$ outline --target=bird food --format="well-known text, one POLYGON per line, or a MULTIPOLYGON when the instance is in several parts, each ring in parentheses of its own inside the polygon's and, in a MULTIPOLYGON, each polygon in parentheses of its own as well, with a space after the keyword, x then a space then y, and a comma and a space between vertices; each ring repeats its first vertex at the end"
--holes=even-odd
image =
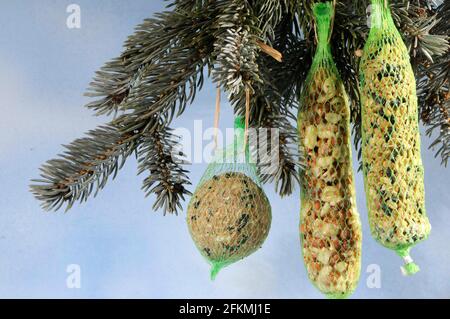
POLYGON ((333 12, 332 3, 319 3, 314 8, 318 33, 318 45, 312 68, 307 79, 298 120, 300 148, 306 159, 306 167, 301 173, 302 194, 301 199, 301 236, 304 261, 311 280, 319 290, 331 298, 344 298, 350 295, 355 289, 359 280, 360 272, 361 246, 362 237, 359 216, 356 206, 350 136, 350 110, 346 93, 333 60, 329 43, 331 19, 333 12))

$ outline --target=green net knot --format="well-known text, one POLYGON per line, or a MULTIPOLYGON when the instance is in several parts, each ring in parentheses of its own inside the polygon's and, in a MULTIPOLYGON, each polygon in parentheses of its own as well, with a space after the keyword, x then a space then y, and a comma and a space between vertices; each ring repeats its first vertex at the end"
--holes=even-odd
POLYGON ((237 163, 244 164, 250 162, 249 153, 249 149, 245 142, 246 137, 245 134, 245 119, 241 116, 237 116, 234 121, 233 139, 233 143, 225 147, 224 149, 216 150, 214 159, 212 163, 223 164, 232 164, 237 163))
POLYGON ((233 153, 233 161, 239 162, 250 163, 251 161, 248 142, 245 140, 249 138, 247 137, 245 132, 246 128, 245 118, 241 116, 237 116, 234 121, 234 145, 232 145, 233 153))
POLYGON ((372 5, 378 5, 382 8, 388 8, 389 6, 389 0, 373 0, 371 1, 372 5))
POLYGON ((420 269, 418 265, 413 262, 412 262, 405 265, 400 269, 402 269, 402 273, 406 276, 414 275, 416 273, 420 271, 420 269))
POLYGON ((348 299, 353 293, 353 291, 349 292, 343 293, 330 293, 325 295, 327 299, 333 300, 337 300, 348 299))
POLYGON ((332 2, 326 2, 322 3, 316 3, 313 8, 313 11, 316 23, 317 33, 317 37, 318 47, 325 48, 329 48, 329 42, 332 28, 331 28, 334 12, 334 7, 332 2))
POLYGON ((234 121, 234 126, 235 130, 245 129, 245 121, 244 117, 241 116, 237 116, 234 121))
POLYGON ((220 271, 230 263, 223 262, 219 262, 213 261, 211 263, 211 270, 210 275, 211 281, 215 281, 216 278, 220 271))
POLYGON ((376 29, 381 28, 396 28, 392 17, 388 0, 371 0, 371 27, 376 29))
POLYGON ((406 276, 414 275, 416 273, 420 271, 420 269, 418 265, 414 263, 414 262, 410 255, 410 247, 406 248, 404 248, 396 250, 396 253, 401 257, 402 257, 405 263, 401 268, 402 274, 406 276))

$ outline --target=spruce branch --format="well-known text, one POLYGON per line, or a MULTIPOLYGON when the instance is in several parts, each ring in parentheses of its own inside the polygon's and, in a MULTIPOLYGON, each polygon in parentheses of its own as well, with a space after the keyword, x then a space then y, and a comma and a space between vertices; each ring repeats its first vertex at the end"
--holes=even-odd
MULTIPOLYGON (((256 129, 267 129, 267 137, 259 136, 258 144, 258 149, 252 151, 258 156, 256 156, 262 183, 274 183, 275 189, 281 196, 287 196, 292 194, 299 181, 297 172, 303 167, 304 159, 298 152, 298 146, 297 131, 293 124, 295 116, 291 113, 291 107, 294 105, 283 102, 284 98, 275 90, 270 81, 266 80, 264 85, 259 85, 253 88, 255 92, 252 102, 252 108, 253 120, 250 125, 256 129), (255 152, 263 150, 278 150, 278 156, 275 171, 272 166, 268 168, 267 165, 273 165, 273 158, 267 156, 261 152, 255 152), (278 136, 272 136, 273 133, 271 129, 278 129, 278 136), (281 106, 286 104, 286 109, 281 106)), ((236 104, 237 112, 242 108, 242 102, 236 104)))
POLYGON ((393 4, 393 16, 411 53, 412 62, 415 66, 420 63, 424 63, 424 58, 433 64, 433 58, 441 56, 447 52, 449 48, 448 41, 448 35, 434 34, 431 31, 439 21, 437 17, 438 8, 432 7, 430 3, 425 3, 419 4, 412 2, 406 6, 402 2, 393 4))
MULTIPOLYGON (((288 49, 279 45, 279 40, 278 26, 269 28, 264 24, 258 24, 258 21, 265 22, 275 20, 281 20, 281 16, 274 14, 269 8, 276 5, 278 12, 285 12, 285 24, 292 26, 294 14, 289 12, 286 3, 270 1, 261 6, 257 5, 250 7, 237 1, 232 1, 225 12, 219 18, 219 28, 217 33, 216 50, 217 60, 213 75, 215 81, 221 84, 229 94, 230 99, 235 109, 235 113, 241 115, 245 114, 246 97, 245 88, 251 89, 250 114, 250 123, 252 128, 280 128, 280 135, 277 145, 267 145, 268 149, 273 146, 279 148, 279 164, 276 171, 261 176, 263 182, 275 182, 275 188, 282 196, 291 194, 295 188, 295 182, 299 182, 297 177, 298 161, 296 139, 296 131, 285 117, 293 118, 290 108, 294 106, 295 97, 295 91, 287 91, 294 88, 296 81, 290 82, 285 78, 277 83, 286 83, 280 95, 280 88, 275 87, 276 77, 287 76, 279 72, 294 65, 290 52, 283 52, 283 61, 287 53, 287 63, 279 63, 261 52, 258 42, 262 39, 270 41, 280 49, 288 49), (283 70, 281 66, 286 66, 283 70), (254 19, 255 15, 258 19, 254 19)), ((263 159, 260 163, 260 172, 264 172, 265 161, 263 159)), ((259 141, 261 147, 268 141, 259 141)), ((281 37, 285 38, 293 29, 281 37)), ((296 78, 291 72, 291 79, 296 78)), ((271 140, 270 133, 267 139, 271 140)))
POLYGON ((275 31, 280 22, 287 16, 291 15, 291 14, 295 9, 297 1, 287 0, 268 0, 264 1, 252 0, 254 1, 249 1, 251 10, 253 15, 258 17, 258 27, 263 38, 262 39, 263 42, 271 42, 275 37, 275 31))
POLYGON ((153 119, 155 115, 160 117, 167 125, 171 122, 174 116, 180 116, 188 105, 194 100, 197 92, 204 85, 203 69, 211 63, 209 57, 212 51, 213 37, 208 33, 214 23, 214 9, 203 12, 194 12, 184 17, 183 30, 179 30, 178 35, 160 53, 156 60, 144 70, 138 85, 131 91, 126 102, 122 105, 122 109, 127 115, 120 118, 115 122, 124 127, 124 132, 134 132, 137 136, 155 129, 153 119))
POLYGON ((66 210, 70 209, 76 201, 85 202, 94 192, 94 196, 104 187, 111 176, 115 178, 118 171, 124 165, 126 160, 135 150, 136 142, 130 134, 121 134, 117 128, 111 125, 105 125, 89 132, 85 138, 78 139, 69 145, 65 146, 66 150, 59 158, 48 161, 41 169, 41 179, 32 180, 33 184, 31 190, 38 200, 42 201, 42 207, 47 211, 60 209, 66 204, 66 210))
POLYGON ((262 183, 274 183, 276 191, 282 196, 287 196, 293 193, 295 186, 299 183, 298 172, 304 166, 304 157, 298 153, 298 146, 297 131, 292 123, 296 122, 295 111, 298 107, 298 98, 308 71, 303 65, 311 65, 311 56, 306 42, 299 37, 299 29, 294 11, 286 15, 274 31, 275 37, 273 41, 274 48, 283 52, 283 61, 280 63, 266 56, 260 56, 258 60, 259 67, 261 71, 262 85, 258 85, 255 90, 255 106, 253 127, 262 128, 277 128, 280 135, 273 146, 271 132, 268 132, 267 140, 259 140, 259 146, 263 149, 278 149, 278 165, 275 171, 265 173, 268 160, 262 159, 259 166, 262 183))
POLYGON ((265 57, 259 60, 260 65, 265 83, 272 89, 268 92, 273 95, 276 92, 282 97, 280 107, 281 110, 292 112, 296 110, 298 106, 297 100, 301 93, 301 90, 309 70, 307 66, 311 65, 312 59, 311 49, 306 41, 301 37, 300 30, 295 14, 291 12, 291 15, 287 15, 276 29, 273 44, 275 49, 283 52, 283 61, 279 63, 265 57))
POLYGON ((147 19, 141 24, 136 27, 135 33, 128 38, 124 45, 124 51, 120 56, 105 64, 96 74, 85 95, 97 99, 86 106, 95 111, 97 115, 108 115, 115 113, 121 109, 121 105, 126 99, 130 93, 143 77, 144 70, 148 67, 169 47, 172 40, 180 30, 179 25, 183 18, 185 17, 177 12, 167 12, 156 14, 154 19, 147 19))
MULTIPOLYGON (((200 15, 207 23, 212 23, 208 11, 201 14, 196 12, 191 16, 176 11, 159 16, 169 21, 145 24, 150 28, 145 32, 138 28, 137 35, 131 36, 126 46, 131 47, 130 43, 135 43, 134 49, 125 53, 131 60, 116 59, 98 74, 92 86, 96 91, 96 96, 103 96, 100 100, 87 105, 96 110, 98 114, 107 114, 119 110, 124 113, 106 127, 90 132, 87 138, 77 140, 68 146, 68 153, 55 160, 49 162, 42 167, 43 179, 33 181, 32 190, 37 199, 41 200, 45 209, 60 209, 63 203, 68 202, 67 210, 77 201, 86 201, 97 183, 96 193, 105 186, 109 176, 116 173, 122 167, 118 163, 120 159, 124 159, 137 149, 147 133, 153 134, 156 129, 162 129, 160 122, 155 120, 155 114, 164 119, 166 124, 171 121, 177 101, 179 102, 180 110, 195 97, 195 93, 203 84, 203 67, 207 61, 201 58, 207 53, 202 53, 201 40, 192 31, 200 15), (162 38, 166 37, 168 28, 177 29, 178 35, 174 40, 154 43, 155 32, 162 38), (149 42, 144 40, 145 34, 150 34, 149 42), (180 38, 181 33, 186 36, 180 38), (178 23, 174 23, 174 18, 178 23)), ((182 187, 174 187, 174 193, 157 192, 157 202, 167 201, 166 209, 172 213, 173 199, 183 192, 182 187)), ((160 158, 155 155, 154 164, 159 165, 160 158)), ((168 179, 167 184, 172 183, 168 179)))
MULTIPOLYGON (((183 6, 172 11, 155 14, 154 18, 144 20, 144 22, 136 27, 136 31, 125 41, 123 54, 109 62, 97 72, 85 95, 97 99, 86 106, 96 111, 98 115, 109 115, 118 111, 130 109, 125 103, 129 95, 132 95, 146 75, 149 69, 158 64, 161 58, 170 54, 170 49, 181 41, 197 41, 192 44, 200 44, 201 39, 195 37, 196 32, 195 27, 200 27, 211 22, 211 15, 214 10, 205 10, 189 11, 183 6)), ((184 6, 187 1, 180 1, 184 6)))
POLYGON ((173 135, 173 131, 161 122, 155 131, 143 134, 143 140, 138 152, 139 170, 139 174, 146 172, 150 175, 144 180, 143 189, 147 195, 156 194, 156 200, 153 206, 154 211, 161 209, 166 213, 177 213, 178 209, 182 209, 182 202, 186 198, 183 196, 192 194, 184 187, 191 184, 187 175, 188 171, 184 170, 182 166, 187 164, 184 158, 184 154, 178 150, 178 137, 173 135))
POLYGON ((215 66, 212 74, 214 82, 218 83, 228 94, 230 100, 234 101, 236 96, 243 96, 246 89, 251 88, 255 83, 260 82, 258 66, 256 62, 260 49, 257 43, 260 33, 255 16, 251 14, 249 6, 245 1, 236 1, 229 1, 227 6, 217 19, 217 30, 215 34, 216 39, 214 45, 215 66))
POLYGON ((422 66, 418 69, 417 73, 422 75, 418 83, 418 92, 419 104, 422 106, 420 115, 423 122, 427 127, 427 135, 432 138, 434 131, 439 135, 433 140, 430 146, 431 149, 438 149, 435 153, 436 157, 440 157, 443 165, 447 166, 450 153, 450 92, 449 88, 450 74, 450 53, 442 57, 435 63, 429 66, 422 66))
POLYGON ((352 125, 353 136, 355 149, 357 150, 357 157, 360 161, 362 155, 361 150, 362 131, 361 124, 361 109, 359 89, 359 65, 360 53, 364 46, 369 29, 367 25, 366 15, 361 14, 362 8, 359 8, 359 13, 341 1, 337 3, 334 31, 331 40, 333 44, 333 57, 339 71, 348 95, 351 109, 350 118, 352 125))
MULTIPOLYGON (((278 150, 278 162, 275 169, 268 167, 273 159, 263 154, 258 153, 259 174, 263 183, 273 183, 275 187, 275 191, 282 197, 291 195, 299 183, 298 171, 302 168, 305 160, 302 154, 298 154, 297 134, 297 130, 285 116, 280 115, 276 116, 268 112, 267 113, 260 125, 265 128, 269 129, 266 139, 259 139, 258 144, 259 148, 265 150, 278 150), (273 139, 271 128, 278 129, 278 138, 273 139)), ((260 103, 265 103, 261 101, 260 103)))
POLYGON ((434 62, 426 61, 417 64, 415 70, 418 81, 418 94, 421 118, 423 122, 427 127, 426 133, 430 138, 437 132, 437 137, 431 142, 430 149, 435 149, 435 156, 441 158, 442 165, 447 166, 450 153, 450 95, 449 91, 450 73, 450 52, 448 44, 449 34, 448 22, 450 21, 450 3, 445 1, 435 8, 435 23, 431 31, 442 38, 440 46, 446 50, 445 54, 435 57, 434 62))
MULTIPOLYGON (((98 114, 119 116, 108 124, 92 131, 84 138, 74 141, 59 158, 50 161, 42 167, 42 178, 32 183, 31 190, 47 210, 56 210, 65 205, 68 210, 77 201, 84 201, 104 187, 133 152, 137 152, 139 161, 139 173, 149 173, 142 186, 147 195, 156 194, 155 209, 162 209, 167 213, 177 213, 190 183, 183 165, 182 154, 172 154, 176 144, 176 138, 169 127, 174 117, 182 115, 186 107, 193 102, 198 91, 202 88, 206 71, 228 93, 236 114, 244 114, 246 110, 246 91, 251 90, 250 123, 253 128, 280 128, 279 150, 281 163, 274 174, 262 174, 263 182, 274 182, 277 190, 281 195, 291 194, 298 180, 297 170, 301 169, 302 157, 297 151, 296 131, 293 125, 301 91, 314 53, 314 28, 310 0, 219 0, 174 0, 167 6, 170 10, 145 20, 125 42, 122 54, 109 62, 97 72, 86 94, 96 99, 86 106, 98 114), (270 47, 280 52, 283 58, 281 63, 266 54, 270 47)), ((431 145, 446 166, 450 152, 449 106, 449 88, 450 60, 448 42, 448 22, 450 18, 450 1, 436 2, 432 0, 390 1, 396 23, 411 51, 411 59, 416 75, 421 118, 430 136, 437 131, 438 135, 431 145)), ((356 146, 360 151, 360 111, 357 73, 360 53, 368 35, 365 13, 370 1, 336 1, 337 11, 333 36, 333 54, 351 101, 351 114, 356 146)))

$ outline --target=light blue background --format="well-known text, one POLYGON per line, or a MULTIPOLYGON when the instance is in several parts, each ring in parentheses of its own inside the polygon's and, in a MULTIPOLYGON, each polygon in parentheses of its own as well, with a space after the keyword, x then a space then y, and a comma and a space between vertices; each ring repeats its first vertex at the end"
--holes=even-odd
MULTIPOLYGON (((66 7, 72 2, 60 0, 1 0, 0 29, 0 203, 0 297, 117 298, 322 298, 309 282, 301 259, 298 230, 299 200, 298 190, 292 197, 282 200, 273 191, 271 185, 266 188, 273 207, 273 225, 268 239, 262 249, 242 262, 225 269, 214 283, 209 281, 207 264, 197 251, 188 234, 184 216, 165 216, 151 211, 152 199, 145 199, 140 189, 143 177, 136 177, 136 163, 132 158, 119 175, 96 199, 75 208, 69 213, 44 213, 28 190, 29 180, 38 176, 38 169, 42 163, 62 151, 61 144, 70 142, 106 119, 95 119, 89 110, 82 107, 88 100, 82 96, 95 71, 106 61, 120 53, 122 43, 137 23, 164 7, 164 1, 135 0, 131 1, 115 0, 77 1, 82 10, 82 30, 71 30, 66 27, 66 7), (66 288, 66 266, 78 263, 81 267, 82 289, 66 288)), ((450 297, 450 248, 449 170, 442 167, 427 148, 431 140, 423 138, 424 162, 426 173, 427 207, 433 230, 429 239, 411 252, 423 271, 407 279, 400 274, 401 260, 392 252, 375 243, 369 233, 361 173, 356 175, 358 203, 364 229, 363 262, 361 281, 354 297, 359 298, 450 297), (378 264, 381 268, 382 288, 370 290, 365 283, 368 277, 366 270, 369 264, 378 264)), ((196 118, 212 124, 215 90, 209 83, 176 125, 191 128, 196 118)), ((206 165, 193 165, 191 177, 195 186, 206 165)), ((231 122, 230 107, 223 107, 221 127, 231 122)))

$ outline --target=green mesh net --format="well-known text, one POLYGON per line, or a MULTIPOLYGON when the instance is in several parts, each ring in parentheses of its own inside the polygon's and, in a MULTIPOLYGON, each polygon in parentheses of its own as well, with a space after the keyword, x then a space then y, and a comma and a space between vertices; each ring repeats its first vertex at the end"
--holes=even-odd
POLYGON ((271 209, 270 204, 261 186, 258 176, 256 165, 250 162, 249 148, 245 146, 244 121, 239 117, 235 120, 234 143, 225 149, 217 151, 213 162, 209 165, 196 190, 188 206, 187 220, 190 233, 197 247, 201 253, 212 265, 211 276, 213 280, 221 269, 248 256, 261 247, 267 236, 271 225, 271 209))
POLYGON ((360 277, 361 244, 362 238, 360 221, 356 206, 351 148, 350 112, 347 94, 332 57, 329 41, 334 9, 331 2, 315 4, 314 9, 318 40, 318 46, 302 97, 298 120, 300 150, 306 156, 306 167, 301 173, 301 217, 300 226, 303 256, 309 277, 316 287, 330 298, 347 298, 355 289, 360 277))
POLYGON ((372 0, 371 30, 365 47, 360 69, 360 86, 362 106, 362 132, 363 168, 370 225, 372 234, 376 240, 386 247, 395 250, 405 261, 405 266, 401 268, 405 274, 413 274, 419 270, 409 255, 410 248, 427 237, 431 228, 426 215, 424 197, 424 172, 420 152, 420 136, 418 122, 418 109, 416 91, 416 84, 407 49, 393 21, 387 1, 383 0, 372 0))

